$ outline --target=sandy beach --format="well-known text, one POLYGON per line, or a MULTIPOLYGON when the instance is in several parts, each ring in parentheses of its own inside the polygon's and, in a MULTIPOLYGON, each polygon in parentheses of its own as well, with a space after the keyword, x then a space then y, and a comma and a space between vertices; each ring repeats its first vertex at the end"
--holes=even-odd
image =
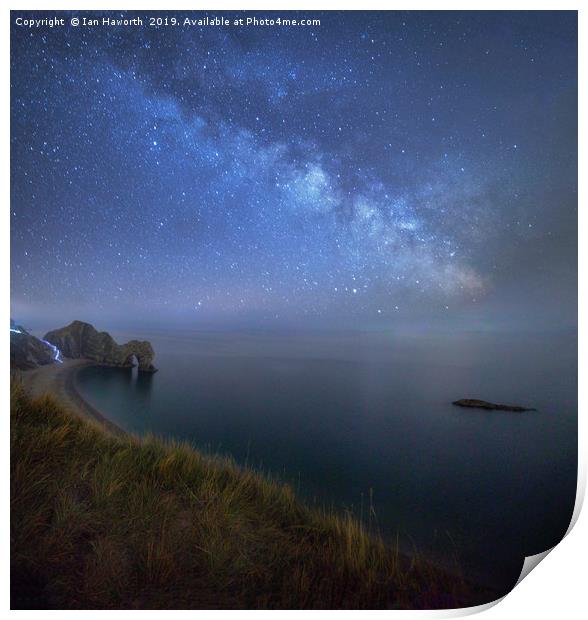
POLYGON ((76 376, 80 369, 95 364, 91 361, 79 359, 66 359, 60 364, 50 364, 30 370, 16 371, 16 376, 20 378, 27 393, 34 398, 47 394, 50 394, 58 399, 61 404, 78 415, 96 420, 111 432, 120 435, 125 435, 124 431, 105 417, 101 412, 84 400, 77 389, 76 376))

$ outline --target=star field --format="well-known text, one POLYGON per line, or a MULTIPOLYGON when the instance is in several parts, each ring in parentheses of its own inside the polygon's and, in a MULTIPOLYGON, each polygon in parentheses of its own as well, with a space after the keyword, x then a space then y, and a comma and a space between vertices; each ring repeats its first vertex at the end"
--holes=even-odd
POLYGON ((389 321, 395 317, 475 311, 497 316, 503 302, 547 306, 574 308, 576 188, 576 16, 572 13, 312 13, 322 25, 302 28, 73 28, 17 28, 13 18, 24 13, 12 13, 11 104, 11 170, 12 312, 18 319, 48 312, 69 318, 135 315, 137 320, 178 321, 192 325, 206 319, 389 321))

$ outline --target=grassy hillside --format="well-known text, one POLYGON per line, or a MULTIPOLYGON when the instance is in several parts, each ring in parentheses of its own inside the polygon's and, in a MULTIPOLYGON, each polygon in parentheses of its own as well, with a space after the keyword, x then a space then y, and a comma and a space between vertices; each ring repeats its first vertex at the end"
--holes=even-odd
POLYGON ((94 423, 75 417, 48 396, 31 402, 17 383, 12 388, 11 425, 11 542, 13 607, 86 608, 329 608, 436 607, 461 606, 486 601, 490 597, 471 591, 462 580, 449 576, 421 561, 408 561, 378 539, 368 535, 356 520, 303 506, 288 486, 277 484, 226 459, 206 457, 184 445, 167 443, 151 438, 114 437, 94 423))

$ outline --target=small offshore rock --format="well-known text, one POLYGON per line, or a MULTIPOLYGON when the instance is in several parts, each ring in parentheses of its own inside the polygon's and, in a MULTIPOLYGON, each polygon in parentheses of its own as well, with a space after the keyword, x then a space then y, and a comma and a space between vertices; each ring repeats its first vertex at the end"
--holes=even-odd
POLYGON ((490 410, 508 411, 515 412, 536 411, 536 409, 514 405, 499 404, 477 399, 461 399, 452 402, 452 404, 460 407, 471 408, 476 408, 490 410))

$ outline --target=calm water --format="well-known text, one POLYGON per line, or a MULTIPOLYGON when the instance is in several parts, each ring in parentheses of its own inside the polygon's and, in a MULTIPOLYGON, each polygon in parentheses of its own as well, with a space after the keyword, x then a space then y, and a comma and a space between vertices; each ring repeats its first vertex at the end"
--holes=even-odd
POLYGON ((577 384, 575 339, 571 336, 462 335, 449 337, 397 337, 388 333, 203 333, 141 334, 153 343, 159 372, 152 377, 118 369, 86 368, 79 374, 79 388, 84 397, 126 430, 187 439, 200 448, 233 455, 238 461, 258 466, 292 482, 308 500, 350 509, 367 521, 371 494, 379 529, 393 540, 399 534, 402 546, 448 561, 456 551, 465 572, 487 583, 507 587, 517 579, 524 556, 537 553, 557 543, 569 525, 575 497, 577 445, 577 384), (514 413, 459 409, 450 402, 463 396, 537 407, 538 412, 514 413))

